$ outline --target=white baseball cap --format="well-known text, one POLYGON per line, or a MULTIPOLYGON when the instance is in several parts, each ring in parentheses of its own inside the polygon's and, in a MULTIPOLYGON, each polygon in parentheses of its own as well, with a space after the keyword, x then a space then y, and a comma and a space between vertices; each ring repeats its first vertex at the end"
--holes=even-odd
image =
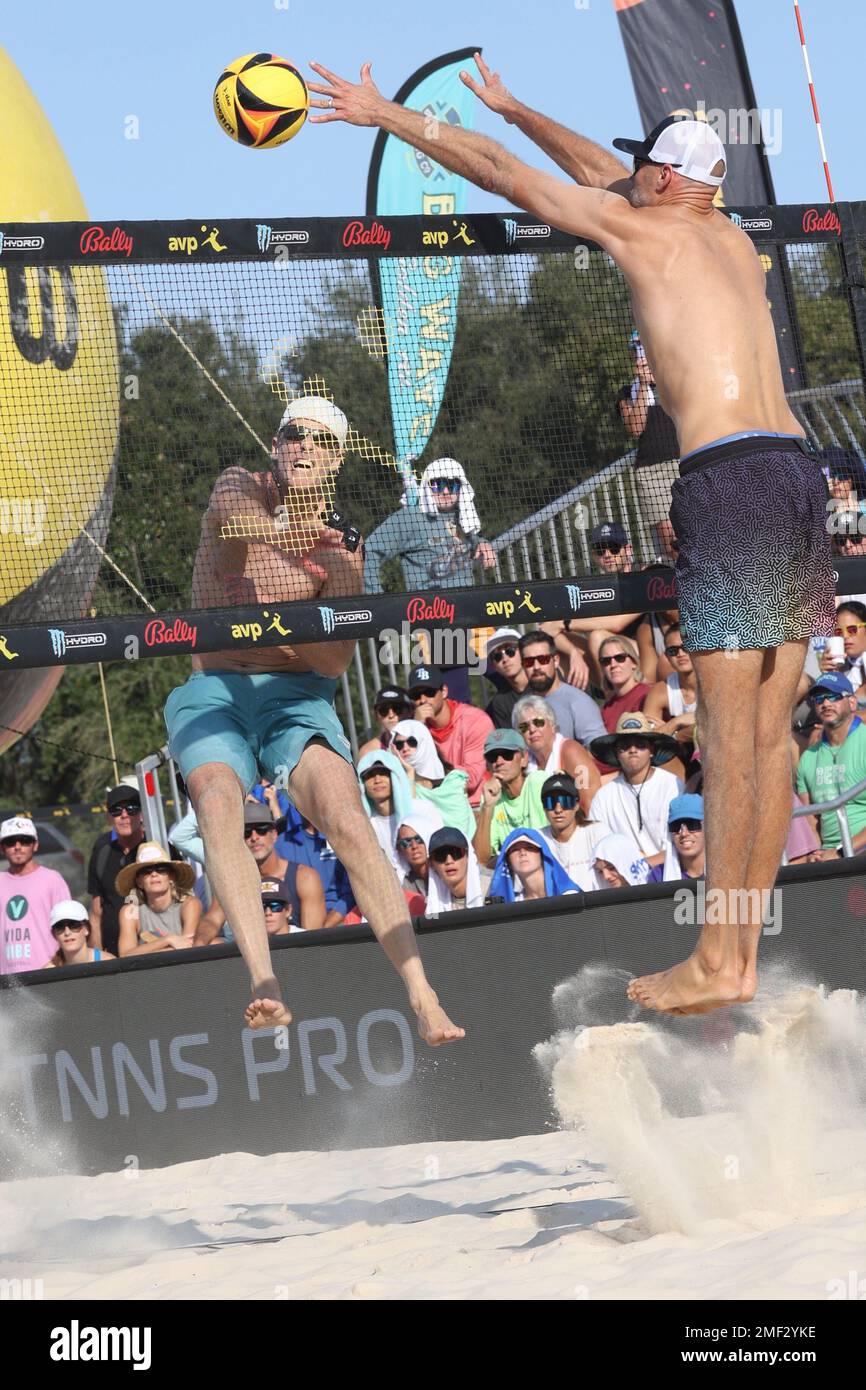
POLYGON ((613 139, 613 146, 636 157, 659 165, 668 164, 686 178, 712 186, 721 186, 727 173, 727 163, 724 145, 709 123, 682 116, 668 116, 654 128, 644 141, 621 138, 613 139))
POLYGON ((505 643, 510 642, 519 643, 521 634, 515 628, 500 628, 495 631, 488 640, 486 646, 486 655, 489 656, 496 648, 505 643))
POLYGON ((89 921, 89 914, 87 910, 79 901, 69 899, 58 902, 51 909, 49 925, 51 929, 60 922, 68 921, 85 922, 89 921))
POLYGON ((348 433, 348 421, 346 415, 330 401, 320 396, 301 396, 291 401, 281 417, 279 429, 294 419, 306 419, 313 420, 332 431, 339 440, 341 447, 345 446, 348 433))
POLYGON ((0 841, 12 836, 23 835, 38 839, 36 828, 32 820, 25 817, 18 816, 10 818, 0 824, 0 841))

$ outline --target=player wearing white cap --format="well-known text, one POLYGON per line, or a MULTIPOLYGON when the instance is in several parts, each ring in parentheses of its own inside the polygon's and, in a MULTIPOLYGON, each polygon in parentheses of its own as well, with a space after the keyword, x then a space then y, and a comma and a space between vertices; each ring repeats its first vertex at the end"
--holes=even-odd
MULTIPOLYGON (((347 871, 358 903, 406 987, 422 1038, 433 1046, 464 1035, 447 1017, 425 975, 403 894, 362 807, 349 745, 333 707, 337 678, 347 669, 354 652, 354 640, 255 647, 256 635, 245 632, 239 648, 192 656, 192 677, 171 693, 164 708, 171 755, 177 762, 192 800, 204 844, 208 875, 250 971, 253 997, 245 1016, 252 1029, 287 1024, 291 1019, 272 969, 257 864, 244 843, 244 798, 261 774, 287 789, 303 817, 320 827, 347 871)), ((362 557, 355 542, 334 526, 333 491, 348 436, 347 416, 323 396, 301 396, 287 406, 272 442, 270 471, 253 473, 240 466, 227 469, 216 481, 204 518, 194 569, 193 608, 259 605, 270 629, 290 640, 278 606, 289 601, 348 597, 362 591, 362 557)))
POLYGON ((704 1011, 755 996, 761 922, 740 911, 744 903, 760 901, 775 881, 790 819, 789 718, 809 638, 834 631, 834 587, 829 538, 825 529, 827 486, 786 398, 762 265, 748 236, 712 205, 727 172, 724 145, 706 122, 669 116, 645 139, 614 142, 634 159, 631 171, 609 152, 517 102, 476 54, 482 84, 464 72, 461 79, 488 105, 538 143, 571 177, 569 183, 530 167, 488 138, 383 99, 365 62, 357 85, 314 63, 317 120, 379 127, 486 190, 507 199, 540 220, 596 243, 615 260, 630 285, 633 317, 652 369, 658 399, 676 426, 681 461, 670 516, 678 541, 677 582, 684 643, 693 656, 699 690, 706 803, 707 883, 728 906, 722 923, 704 923, 694 954, 671 969, 631 982, 629 994, 646 1007, 672 1012, 704 1011))

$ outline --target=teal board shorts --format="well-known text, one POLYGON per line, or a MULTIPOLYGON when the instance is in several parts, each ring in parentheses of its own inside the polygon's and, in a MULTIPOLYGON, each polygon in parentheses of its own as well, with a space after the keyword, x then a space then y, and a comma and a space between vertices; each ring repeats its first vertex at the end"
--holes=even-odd
POLYGON ((337 681, 310 673, 267 673, 245 674, 232 671, 209 670, 193 673, 185 684, 172 690, 166 702, 164 716, 168 733, 170 755, 177 763, 184 781, 197 766, 215 761, 233 769, 247 793, 262 774, 285 790, 304 749, 313 738, 322 741, 351 766, 351 749, 333 706, 337 681))

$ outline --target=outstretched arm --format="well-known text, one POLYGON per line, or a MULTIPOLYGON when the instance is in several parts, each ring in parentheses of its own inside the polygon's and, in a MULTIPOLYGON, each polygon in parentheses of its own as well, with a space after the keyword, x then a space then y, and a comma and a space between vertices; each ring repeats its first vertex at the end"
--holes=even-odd
POLYGON ((327 114, 310 117, 315 123, 342 120, 355 125, 379 126, 486 191, 499 194, 525 210, 567 232, 593 239, 618 260, 618 252, 636 236, 637 213, 625 199, 605 190, 576 187, 522 163, 492 139, 448 124, 384 99, 371 79, 369 62, 362 67, 360 84, 351 84, 318 64, 310 65, 329 85, 309 84, 310 90, 327 99, 311 101, 311 105, 325 110, 327 114))
POLYGON ((517 127, 552 159, 578 184, 624 194, 630 177, 630 171, 622 161, 598 144, 578 134, 518 101, 504 85, 498 73, 492 73, 479 52, 473 56, 484 85, 479 84, 466 70, 460 72, 461 79, 486 106, 517 127))

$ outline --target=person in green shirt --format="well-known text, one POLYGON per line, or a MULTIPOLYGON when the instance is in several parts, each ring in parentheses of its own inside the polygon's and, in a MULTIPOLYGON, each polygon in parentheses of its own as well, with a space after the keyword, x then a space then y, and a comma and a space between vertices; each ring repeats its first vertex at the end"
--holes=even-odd
MULTIPOLYGON (((803 804, 818 803, 834 800, 842 793, 866 778, 866 727, 857 714, 857 702, 853 686, 845 675, 829 671, 812 685, 807 695, 823 733, 819 742, 804 750, 799 761, 797 777, 797 791, 803 804)), ((809 855, 810 860, 832 859, 843 855, 838 815, 835 811, 820 815, 820 832, 822 848, 809 855)), ((866 848, 866 794, 862 793, 846 803, 846 813, 855 853, 866 848)))
POLYGON ((479 861, 490 867, 494 865, 499 851, 509 834, 516 829, 543 829, 547 827, 547 819, 541 802, 541 788, 547 779, 545 771, 527 772, 528 751, 522 735, 515 729, 496 729, 487 736, 484 745, 484 758, 490 777, 484 784, 478 825, 473 842, 479 861))

